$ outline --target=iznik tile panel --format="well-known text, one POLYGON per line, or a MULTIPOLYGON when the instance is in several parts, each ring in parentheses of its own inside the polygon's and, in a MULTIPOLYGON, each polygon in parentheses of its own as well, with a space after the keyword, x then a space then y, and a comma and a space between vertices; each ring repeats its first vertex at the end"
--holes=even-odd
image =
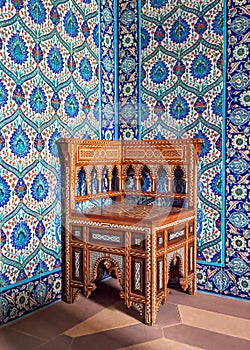
POLYGON ((135 1, 128 1, 120 0, 118 3, 118 14, 119 22, 118 26, 119 46, 118 76, 119 78, 119 87, 118 91, 119 95, 119 131, 120 139, 126 140, 133 139, 138 139, 139 124, 138 120, 139 100, 138 90, 139 86, 139 67, 138 62, 139 58, 138 35, 138 23, 139 19, 138 14, 138 3, 135 1))
POLYGON ((226 102, 227 104, 226 125, 226 162, 224 171, 226 172, 225 197, 226 202, 225 215, 226 229, 225 242, 223 247, 225 256, 225 262, 224 267, 198 266, 198 271, 197 276, 199 289, 232 296, 249 299, 250 297, 250 248, 249 201, 250 197, 249 182, 249 145, 250 93, 249 89, 250 81, 249 41, 248 43, 250 19, 247 0, 229 0, 227 4, 227 90, 226 102))
POLYGON ((1 297, 1 322, 6 322, 40 306, 48 303, 60 297, 60 287, 54 279, 54 275, 60 278, 61 256, 61 215, 60 170, 56 141, 61 137, 100 138, 100 120, 94 109, 95 105, 99 100, 99 78, 98 74, 99 52, 96 35, 99 29, 98 16, 98 3, 94 0, 78 0, 62 2, 43 0, 13 1, 4 0, 0 2, 0 50, 1 56, 0 71, 0 225, 1 273, 0 277, 1 297))
POLYGON ((61 290, 60 272, 61 262, 61 219, 60 170, 56 141, 61 137, 100 138, 107 139, 203 137, 204 143, 199 174, 198 245, 198 288, 205 291, 243 298, 249 298, 249 180, 249 109, 250 105, 249 86, 249 5, 247 0, 225 0, 227 8, 223 8, 223 1, 151 0, 134 1, 120 0, 75 0, 62 2, 43 0, 0 0, 0 248, 1 252, 0 269, 0 322, 6 322, 59 298, 61 290), (223 14, 227 13, 227 32, 223 26, 224 18, 223 14), (225 41, 224 33, 227 33, 226 51, 223 56, 225 41), (225 212, 221 211, 223 198, 225 202, 225 212), (222 147, 226 150, 222 161, 222 147))
POLYGON ((142 139, 150 139, 200 137, 205 141, 202 149, 199 176, 198 235, 197 237, 198 260, 221 264, 221 212, 222 208, 221 181, 222 154, 221 150, 222 136, 222 99, 223 77, 223 23, 222 0, 212 1, 192 2, 184 0, 178 1, 161 0, 142 1, 141 18, 141 128, 142 139))
POLYGON ((101 101, 99 113, 101 114, 101 138, 103 139, 112 140, 116 138, 115 131, 115 117, 117 109, 117 104, 116 100, 117 98, 116 79, 117 73, 115 70, 115 52, 116 48, 115 35, 115 26, 117 26, 117 22, 115 22, 115 0, 104 0, 100 2, 100 73, 101 77, 100 81, 101 101))

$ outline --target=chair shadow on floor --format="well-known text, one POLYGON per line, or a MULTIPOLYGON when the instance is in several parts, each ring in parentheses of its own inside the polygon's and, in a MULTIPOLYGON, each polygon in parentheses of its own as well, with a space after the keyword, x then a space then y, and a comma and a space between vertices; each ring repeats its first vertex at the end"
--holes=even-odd
POLYGON ((117 278, 109 277, 96 283, 97 287, 95 291, 93 291, 89 299, 105 307, 112 307, 117 310, 123 312, 123 313, 132 317, 141 322, 143 322, 143 318, 140 314, 138 310, 133 306, 129 308, 124 304, 124 300, 119 296, 120 291, 122 291, 122 288, 117 278))
MULTIPOLYGON (((97 287, 92 293, 89 298, 91 300, 105 307, 112 307, 132 317, 141 322, 143 322, 143 316, 135 306, 131 306, 129 309, 124 303, 124 301, 119 295, 120 291, 122 291, 122 288, 117 278, 115 273, 108 275, 101 273, 99 278, 96 279, 95 283, 97 287)), ((170 265, 169 274, 168 288, 173 289, 180 292, 183 292, 183 290, 180 283, 180 279, 183 277, 181 273, 180 263, 180 259, 178 257, 172 261, 170 265)))

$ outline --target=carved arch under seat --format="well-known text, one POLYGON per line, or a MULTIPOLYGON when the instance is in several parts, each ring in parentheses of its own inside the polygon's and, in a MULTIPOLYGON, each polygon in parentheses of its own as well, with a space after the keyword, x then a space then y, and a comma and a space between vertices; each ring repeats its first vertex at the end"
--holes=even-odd
POLYGON ((98 273, 98 268, 117 275, 123 289, 120 294, 128 307, 135 306, 145 323, 151 325, 155 324, 159 307, 167 301, 169 290, 168 285, 169 267, 175 256, 179 256, 181 273, 180 284, 184 290, 194 293, 196 289, 196 270, 195 266, 196 250, 196 207, 197 163, 202 144, 202 139, 183 140, 109 141, 62 139, 58 141, 62 176, 62 196, 63 256, 63 300, 72 303, 79 291, 88 297, 95 289, 102 272, 98 273), (128 185, 129 180, 132 185, 128 185))
POLYGON ((108 269, 107 267, 106 270, 111 270, 106 272, 111 275, 113 270, 115 273, 115 278, 117 278, 118 279, 121 286, 123 287, 124 285, 124 280, 121 268, 120 269, 119 263, 115 259, 110 257, 111 256, 105 256, 100 258, 99 258, 94 262, 93 266, 90 266, 90 269, 92 269, 92 273, 93 277, 90 283, 96 283, 96 282, 98 279, 98 268, 100 265, 101 264, 107 261, 109 261, 111 265, 108 269))

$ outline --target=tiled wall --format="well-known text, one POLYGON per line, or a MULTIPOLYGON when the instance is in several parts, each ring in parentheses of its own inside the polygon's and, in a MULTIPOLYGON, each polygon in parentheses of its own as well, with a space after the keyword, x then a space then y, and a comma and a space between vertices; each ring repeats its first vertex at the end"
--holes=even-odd
POLYGON ((118 93, 119 109, 118 107, 119 115, 119 137, 125 140, 128 139, 137 139, 140 137, 139 132, 139 121, 138 117, 139 107, 139 54, 138 39, 139 35, 138 30, 138 23, 139 19, 138 14, 138 5, 137 1, 132 1, 118 0, 118 19, 119 17, 118 26, 118 36, 119 40, 118 63, 118 93))
POLYGON ((118 73, 116 68, 117 52, 117 41, 115 40, 117 29, 117 22, 114 24, 114 18, 117 17, 117 5, 116 0, 103 0, 99 1, 100 7, 100 66, 101 67, 100 74, 100 87, 101 99, 100 103, 101 125, 101 138, 104 139, 111 140, 117 138, 118 132, 118 126, 116 118, 117 116, 117 97, 118 99, 117 90, 117 83, 118 73))
POLYGON ((226 161, 223 170, 225 177, 225 212, 222 217, 225 223, 225 238, 222 247, 224 257, 223 266, 198 265, 198 273, 199 289, 246 299, 250 300, 250 247, 249 204, 250 195, 249 186, 249 143, 250 95, 249 87, 250 83, 249 73, 250 69, 249 35, 250 31, 249 0, 231 0, 227 2, 227 46, 225 51, 227 52, 226 90, 224 96, 224 100, 226 112, 225 121, 225 133, 226 161))
POLYGON ((222 124, 222 100, 223 76, 223 17, 221 0, 210 2, 194 2, 186 0, 178 1, 161 1, 151 0, 144 3, 141 10, 141 69, 143 73, 141 80, 141 98, 142 112, 141 119, 142 139, 150 139, 200 137, 204 139, 199 175, 199 209, 198 214, 199 222, 197 242, 198 252, 198 259, 202 261, 221 263, 221 232, 220 227, 222 206, 221 193, 221 177, 222 157, 221 146, 222 124))
POLYGON ((60 136, 70 137, 99 138, 101 121, 98 111, 99 91, 99 16, 98 5, 95 0, 77 0, 67 1, 31 0, 20 1, 2 0, 0 4, 1 15, 0 20, 0 146, 0 246, 1 250, 0 261, 0 285, 1 289, 0 320, 6 322, 60 297, 61 285, 60 275, 61 259, 61 233, 60 226, 61 218, 59 165, 56 141, 60 136))
MULTIPOLYGON (((131 1, 123 0, 123 16, 130 19, 130 25, 137 29, 137 57, 134 50, 127 50, 127 56, 130 56, 130 76, 134 75, 139 84, 134 89, 133 95, 138 101, 138 115, 133 118, 126 118, 126 134, 121 133, 121 137, 125 139, 133 138, 152 139, 188 137, 198 136, 204 138, 204 145, 201 155, 198 189, 198 225, 197 230, 198 260, 198 288, 203 291, 249 299, 250 294, 249 269, 249 157, 249 88, 250 84, 249 71, 249 7, 246 0, 223 1, 151 0, 137 2, 137 7, 130 5, 131 1), (138 129, 134 132, 134 125, 138 120, 138 129)), ((122 31, 119 38, 120 43, 125 41, 122 31)), ((120 125, 124 125, 124 121, 119 114, 120 125)), ((129 78, 127 73, 122 81, 129 78)))
POLYGON ((55 142, 61 136, 112 139, 186 137, 197 135, 203 137, 205 142, 200 170, 198 225, 198 285, 201 290, 249 299, 249 191, 248 180, 249 108, 250 104, 249 85, 249 12, 247 0, 228 0, 226 12, 222 1, 150 0, 135 1, 121 0, 85 0, 53 2, 46 0, 1 0, 0 5, 0 157, 0 273, 0 322, 6 322, 59 298, 61 289, 60 268, 60 188, 58 156, 55 142), (227 33, 223 27, 223 13, 227 15, 227 33), (223 69, 223 59, 227 59, 227 75, 223 69), (228 56, 222 56, 223 49, 228 56))

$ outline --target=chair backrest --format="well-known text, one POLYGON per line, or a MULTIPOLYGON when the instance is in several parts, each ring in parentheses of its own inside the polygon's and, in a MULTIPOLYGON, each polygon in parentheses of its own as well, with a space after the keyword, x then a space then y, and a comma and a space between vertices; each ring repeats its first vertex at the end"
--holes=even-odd
POLYGON ((164 140, 124 141, 85 140, 69 139, 60 139, 58 143, 65 183, 67 188, 71 210, 78 208, 86 209, 94 205, 104 205, 116 200, 144 204, 184 207, 189 208, 194 208, 196 203, 197 169, 197 161, 202 145, 202 139, 164 140))

